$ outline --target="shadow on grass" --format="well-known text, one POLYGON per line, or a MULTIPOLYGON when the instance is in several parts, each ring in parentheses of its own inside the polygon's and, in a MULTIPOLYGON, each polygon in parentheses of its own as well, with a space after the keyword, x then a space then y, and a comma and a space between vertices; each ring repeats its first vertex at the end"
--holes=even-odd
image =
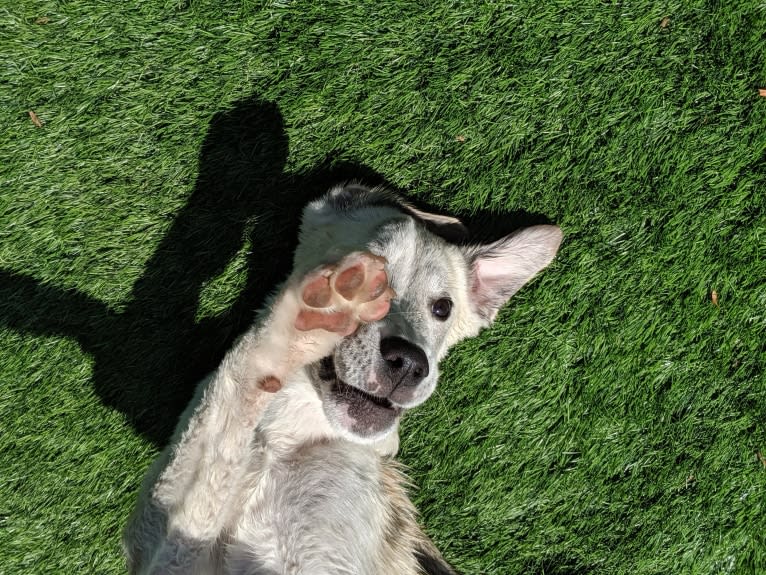
MULTIPOLYGON (((213 117, 200 153, 199 175, 193 192, 147 265, 144 273, 134 286, 128 306, 121 314, 110 311, 105 304, 79 292, 63 290, 21 274, 0 271, 0 323, 20 331, 43 335, 60 335, 76 338, 84 350, 94 358, 93 385, 105 404, 125 414, 137 432, 160 446, 166 442, 197 381, 216 366, 235 337, 253 320, 254 311, 271 289, 289 273, 302 207, 334 184, 353 179, 369 185, 388 184, 382 176, 368 167, 331 157, 308 173, 289 173, 284 170, 289 143, 277 105, 252 97, 213 117), (221 274, 250 238, 246 284, 238 299, 223 316, 198 321, 196 317, 201 292, 206 283, 221 274)), ((465 217, 469 230, 483 240, 497 238, 520 226, 546 222, 544 218, 522 212, 501 215, 475 214, 465 217)))

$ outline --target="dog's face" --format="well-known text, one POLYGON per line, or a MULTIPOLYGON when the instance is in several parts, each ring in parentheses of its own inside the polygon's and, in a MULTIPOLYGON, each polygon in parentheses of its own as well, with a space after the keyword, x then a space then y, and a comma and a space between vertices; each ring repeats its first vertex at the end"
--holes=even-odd
POLYGON ((365 250, 386 258, 389 282, 396 294, 389 313, 380 321, 363 325, 353 334, 343 339, 332 354, 309 369, 309 374, 320 396, 327 419, 344 437, 361 442, 375 441, 394 431, 402 414, 425 401, 437 386, 439 362, 452 345, 489 325, 508 298, 553 259, 562 238, 559 229, 551 225, 527 228, 493 244, 482 246, 459 246, 448 243, 441 236, 445 232, 452 234, 461 226, 458 220, 417 211, 383 190, 371 190, 357 186, 346 186, 332 191, 306 208, 295 263, 297 269, 335 260, 353 250, 365 250))

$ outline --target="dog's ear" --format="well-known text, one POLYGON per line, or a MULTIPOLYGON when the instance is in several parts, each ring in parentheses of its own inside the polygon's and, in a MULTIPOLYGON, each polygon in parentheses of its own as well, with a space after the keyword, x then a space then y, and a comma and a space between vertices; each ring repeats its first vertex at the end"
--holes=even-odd
POLYGON ((406 213, 412 216, 418 220, 430 231, 436 235, 441 237, 449 242, 457 243, 465 240, 468 235, 468 231, 464 224, 457 218, 450 216, 426 212, 418 209, 405 201, 399 200, 399 207, 406 213))
POLYGON ((365 207, 380 206, 389 206, 413 217, 424 225, 431 232, 450 242, 456 243, 465 241, 468 235, 467 229, 459 219, 449 216, 427 212, 417 208, 394 192, 384 186, 369 187, 358 182, 352 181, 334 187, 319 200, 309 205, 317 209, 324 205, 330 205, 334 210, 348 211, 365 207))
POLYGON ((560 228, 552 225, 538 225, 522 229, 491 244, 475 246, 467 246, 463 248, 469 264, 469 274, 470 298, 478 315, 488 324, 494 319, 498 311, 508 300, 517 291, 553 260, 563 237, 560 228))

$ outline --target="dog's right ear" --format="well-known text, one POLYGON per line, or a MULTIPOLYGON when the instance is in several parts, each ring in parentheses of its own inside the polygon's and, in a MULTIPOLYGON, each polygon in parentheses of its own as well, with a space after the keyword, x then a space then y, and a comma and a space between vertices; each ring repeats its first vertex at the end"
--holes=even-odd
POLYGON ((491 244, 466 247, 462 248, 469 264, 469 276, 470 298, 476 312, 488 326, 496 316, 498 311, 520 288, 551 263, 557 252, 563 236, 561 230, 555 225, 538 225, 522 229, 491 244))

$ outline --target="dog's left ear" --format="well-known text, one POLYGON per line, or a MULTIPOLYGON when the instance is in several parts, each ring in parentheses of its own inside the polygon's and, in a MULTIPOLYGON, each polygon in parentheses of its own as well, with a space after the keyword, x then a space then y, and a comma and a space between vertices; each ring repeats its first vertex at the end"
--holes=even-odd
POLYGON ((463 247, 470 269, 469 274, 470 298, 479 316, 485 320, 487 325, 496 317, 498 311, 508 300, 517 291, 540 271, 550 264, 556 254, 563 237, 561 230, 555 225, 538 225, 522 229, 491 244, 463 247))
POLYGON ((457 243, 465 240, 468 235, 468 231, 464 224, 458 219, 454 217, 427 212, 420 210, 403 200, 399 200, 400 209, 417 219, 430 231, 436 235, 450 242, 457 243))

